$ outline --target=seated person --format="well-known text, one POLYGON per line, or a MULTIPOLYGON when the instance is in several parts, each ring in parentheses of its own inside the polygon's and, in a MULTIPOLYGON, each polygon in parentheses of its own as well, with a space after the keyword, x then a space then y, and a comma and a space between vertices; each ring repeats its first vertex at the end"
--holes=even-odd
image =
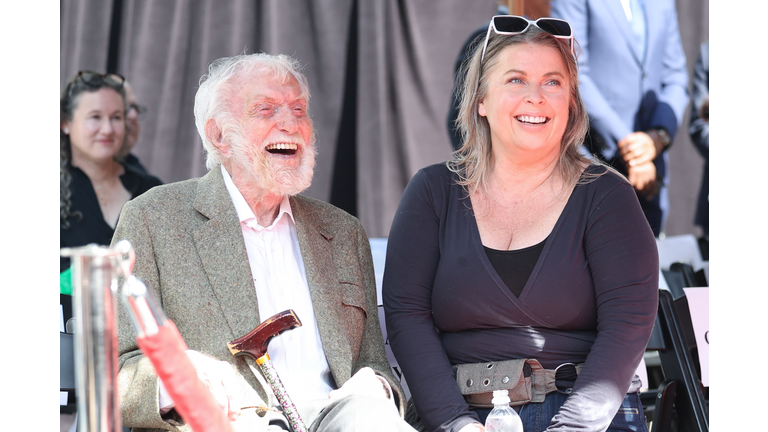
MULTIPOLYGON (((157 178, 118 161, 116 157, 124 141, 126 126, 126 113, 127 107, 123 78, 116 74, 104 74, 88 71, 80 71, 66 86, 60 98, 60 247, 75 247, 93 243, 106 246, 110 244, 121 209, 125 203, 161 183, 157 178)), ((60 261, 60 273, 70 267, 70 258, 62 257, 60 261)))
MULTIPOLYGON (((260 432, 290 430, 283 413, 268 411, 262 418, 249 406, 279 406, 252 358, 231 355, 226 344, 249 333, 262 321, 291 308, 304 325, 270 341, 268 354, 288 393, 310 431, 414 431, 403 419, 404 403, 402 390, 390 371, 377 314, 377 293, 368 238, 359 221, 336 207, 298 194, 311 185, 315 160, 315 136, 309 112, 309 89, 296 61, 284 55, 252 54, 219 59, 212 63, 197 92, 194 111, 197 127, 205 148, 209 171, 205 176, 155 188, 124 207, 113 242, 128 239, 137 253, 133 275, 144 282, 190 348, 189 357, 236 429, 260 432)), ((136 346, 135 333, 123 308, 119 309, 119 383, 123 424, 143 431, 187 430, 149 361, 136 346)))
MULTIPOLYGON (((482 378, 457 381, 454 366, 507 361, 498 367, 523 359, 549 372, 541 400, 516 400, 525 431, 620 430, 646 430, 639 394, 641 383, 635 373, 650 337, 657 311, 659 262, 655 239, 630 183, 610 167, 579 153, 589 124, 581 98, 570 24, 561 20, 528 21, 525 17, 494 16, 483 42, 477 45, 468 60, 458 117, 463 144, 450 161, 421 169, 407 185, 390 231, 382 292, 389 343, 412 393, 413 405, 427 431, 483 431, 491 400, 482 378), (483 389, 473 396, 470 391, 479 386, 483 389)), ((501 375, 495 385, 508 389, 501 375)))
POLYGON ((691 141, 704 159, 703 172, 695 214, 694 224, 702 228, 703 235, 699 240, 704 260, 708 260, 709 220, 709 97, 709 41, 701 44, 698 57, 693 72, 692 107, 690 114, 689 133, 691 141))
POLYGON ((126 114, 126 130, 124 143, 117 155, 118 159, 137 168, 138 169, 147 172, 146 168, 142 165, 138 158, 132 153, 140 137, 141 128, 140 121, 146 115, 147 109, 145 106, 139 104, 132 87, 127 80, 124 84, 126 99, 128 106, 126 114))

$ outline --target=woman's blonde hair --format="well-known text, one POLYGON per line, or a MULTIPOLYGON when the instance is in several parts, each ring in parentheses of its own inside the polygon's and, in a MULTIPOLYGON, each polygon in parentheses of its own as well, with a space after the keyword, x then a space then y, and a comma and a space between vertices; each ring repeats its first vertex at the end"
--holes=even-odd
POLYGON ((560 155, 557 168, 566 184, 574 184, 578 182, 585 166, 596 161, 580 153, 579 149, 583 142, 589 127, 589 121, 585 106, 580 95, 578 84, 578 65, 567 40, 556 38, 532 25, 525 33, 514 35, 503 35, 491 33, 484 59, 481 64, 481 53, 484 40, 478 38, 473 49, 473 53, 461 67, 460 76, 465 77, 458 88, 460 104, 456 125, 462 137, 462 144, 447 163, 448 168, 459 176, 459 183, 466 188, 469 193, 473 193, 480 188, 485 192, 492 167, 491 135, 488 119, 478 113, 479 102, 487 95, 489 84, 488 73, 499 61, 499 55, 505 47, 517 44, 530 44, 555 48, 560 54, 565 64, 570 84, 569 118, 562 138, 560 155))

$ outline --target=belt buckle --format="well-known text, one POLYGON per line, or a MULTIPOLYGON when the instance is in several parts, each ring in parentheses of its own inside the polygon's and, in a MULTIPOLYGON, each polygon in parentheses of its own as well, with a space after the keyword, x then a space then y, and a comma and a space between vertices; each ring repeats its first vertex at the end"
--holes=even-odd
POLYGON ((557 373, 561 367, 566 366, 572 366, 574 367, 574 371, 575 373, 576 364, 572 363, 568 362, 570 363, 565 363, 561 364, 555 368, 555 385, 556 389, 559 393, 569 395, 572 391, 572 387, 562 388, 561 390, 561 387, 557 386, 557 373))

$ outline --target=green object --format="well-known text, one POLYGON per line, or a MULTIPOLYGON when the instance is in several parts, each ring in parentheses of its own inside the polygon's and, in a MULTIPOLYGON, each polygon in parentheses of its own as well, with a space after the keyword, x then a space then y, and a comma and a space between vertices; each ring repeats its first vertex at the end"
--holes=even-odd
POLYGON ((60 273, 60 294, 72 295, 72 274, 71 267, 64 271, 60 273))

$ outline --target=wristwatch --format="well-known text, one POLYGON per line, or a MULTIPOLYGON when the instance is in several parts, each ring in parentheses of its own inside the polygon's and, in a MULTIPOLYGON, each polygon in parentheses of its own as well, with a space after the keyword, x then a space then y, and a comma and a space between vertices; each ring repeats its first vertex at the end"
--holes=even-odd
POLYGON ((660 141, 665 149, 669 147, 671 143, 671 138, 667 130, 662 127, 659 127, 654 129, 657 133, 659 137, 660 141))

